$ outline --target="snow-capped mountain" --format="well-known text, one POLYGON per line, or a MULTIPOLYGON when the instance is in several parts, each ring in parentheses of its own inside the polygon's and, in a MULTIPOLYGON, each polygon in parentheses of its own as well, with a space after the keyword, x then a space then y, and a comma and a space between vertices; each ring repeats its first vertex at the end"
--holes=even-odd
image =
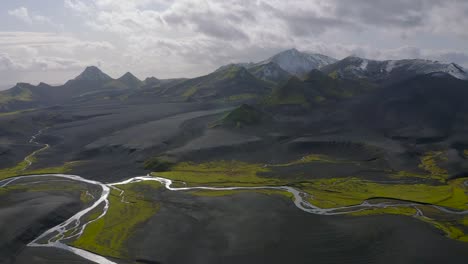
POLYGON ((273 62, 280 66, 284 70, 294 75, 298 76, 302 76, 306 74, 312 70, 317 69, 336 62, 337 60, 333 58, 324 55, 312 53, 302 52, 294 48, 279 53, 264 61, 258 63, 255 65, 261 65, 273 62))
POLYGON ((391 80, 392 82, 409 78, 416 75, 435 73, 445 73, 462 80, 468 80, 468 72, 462 67, 454 63, 443 63, 436 61, 417 59, 391 60, 377 61, 351 56, 342 60, 324 67, 322 69, 325 73, 332 74, 342 78, 366 78, 377 81, 384 81, 391 80))
POLYGON ((283 69, 277 64, 273 62, 270 62, 265 64, 253 66, 248 69, 250 73, 254 75, 256 77, 262 80, 271 82, 276 83, 280 83, 285 81, 289 79, 292 75, 288 72, 283 69))
POLYGON ((108 81, 113 79, 108 75, 103 72, 98 68, 94 66, 88 66, 81 74, 77 76, 74 80, 96 81, 108 81))
POLYGON ((295 75, 299 77, 303 77, 312 70, 321 68, 325 66, 336 62, 338 60, 324 55, 312 53, 302 52, 295 49, 291 49, 279 53, 263 61, 257 62, 229 64, 219 68, 215 71, 220 71, 233 65, 243 67, 247 69, 258 78, 265 80, 274 82, 281 81, 288 79, 291 75, 295 75))

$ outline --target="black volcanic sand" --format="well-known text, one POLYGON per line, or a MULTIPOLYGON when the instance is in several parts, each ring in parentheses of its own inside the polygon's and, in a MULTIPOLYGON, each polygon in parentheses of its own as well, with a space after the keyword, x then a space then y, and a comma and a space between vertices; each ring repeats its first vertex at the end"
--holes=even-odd
POLYGON ((468 256, 468 245, 445 238, 442 233, 429 225, 409 217, 387 215, 363 217, 337 216, 319 216, 306 213, 296 208, 291 201, 281 196, 271 196, 254 193, 240 193, 233 195, 217 197, 204 197, 183 193, 164 190, 154 194, 154 199, 163 202, 160 211, 134 233, 128 244, 133 259, 143 263, 325 263, 465 263, 468 256))
MULTIPOLYGON (((80 189, 85 190, 86 186, 82 184, 63 182, 50 182, 51 190, 45 190, 25 191, 6 189, 7 191, 1 190, 0 197, 0 263, 32 263, 37 260, 41 263, 50 263, 45 261, 40 262, 41 259, 52 259, 46 253, 52 250, 32 249, 25 246, 48 229, 64 221, 87 206, 80 201, 80 189), (73 190, 66 190, 65 184, 75 185, 73 190), (55 189, 54 185, 58 187, 55 189)), ((58 256, 63 256, 60 263, 71 263, 72 260, 81 259, 75 257, 68 253, 63 253, 58 256)), ((92 187, 89 191, 97 197, 96 188, 92 187)), ((22 181, 22 183, 37 180, 37 178, 30 180, 22 181)), ((33 184, 30 188, 34 188, 33 184)))
POLYGON ((80 264, 89 264, 94 263, 64 250, 53 248, 45 248, 27 247, 18 255, 13 263, 18 264, 80 264))

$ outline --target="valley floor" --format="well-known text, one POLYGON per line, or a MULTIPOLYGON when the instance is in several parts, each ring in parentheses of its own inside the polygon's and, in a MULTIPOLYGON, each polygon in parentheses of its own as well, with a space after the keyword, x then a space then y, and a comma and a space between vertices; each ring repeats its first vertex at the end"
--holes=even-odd
POLYGON ((6 129, 0 139, 1 147, 10 158, 0 163, 0 234, 0 257, 8 263, 87 263, 95 258, 116 263, 277 263, 292 262, 305 263, 312 259, 320 263, 464 263, 468 255, 468 177, 453 172, 464 171, 468 157, 466 150, 426 145, 408 150, 406 145, 369 134, 365 141, 358 141, 359 136, 352 134, 337 140, 316 131, 316 127, 306 127, 299 132, 283 122, 248 128, 223 126, 219 122, 232 107, 189 103, 163 103, 150 105, 66 106, 52 121, 50 116, 58 111, 41 110, 3 116, 1 122, 14 122, 17 126, 6 129), (39 175, 20 178, 21 175, 39 175))

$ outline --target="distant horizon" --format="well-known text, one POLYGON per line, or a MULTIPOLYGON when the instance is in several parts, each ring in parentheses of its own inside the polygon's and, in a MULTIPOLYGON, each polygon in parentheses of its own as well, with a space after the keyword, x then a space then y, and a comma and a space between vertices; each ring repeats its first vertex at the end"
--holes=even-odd
MULTIPOLYGON (((221 67, 227 65, 231 64, 246 63, 258 63, 267 60, 272 57, 282 52, 283 52, 295 49, 302 53, 317 54, 324 55, 330 57, 329 55, 306 50, 302 50, 292 47, 273 54, 268 57, 258 61, 241 61, 237 62, 233 61, 222 64, 216 67, 212 70, 200 75, 188 77, 182 76, 178 77, 164 78, 158 77, 157 75, 147 76, 141 77, 131 71, 131 69, 127 69, 122 73, 116 76, 110 74, 104 70, 100 66, 94 65, 88 65, 84 66, 81 70, 77 70, 76 74, 68 79, 63 80, 63 82, 58 82, 50 83, 43 80, 39 80, 34 82, 22 81, 18 81, 14 83, 8 84, 4 84, 0 83, 0 91, 9 89, 13 87, 19 83, 27 83, 36 86, 41 83, 45 83, 52 86, 59 86, 64 84, 68 81, 73 79, 83 72, 87 67, 96 67, 114 79, 117 79, 121 77, 126 73, 130 73, 142 81, 148 78, 154 77, 158 79, 179 79, 188 78, 186 79, 194 78, 206 75, 211 73, 221 67)), ((392 59, 385 59, 377 60, 358 56, 355 54, 351 54, 341 58, 333 58, 339 61, 344 59, 348 57, 358 57, 362 59, 380 61, 386 61, 392 59)), ((415 60, 419 59, 422 60, 435 61, 440 62, 445 64, 456 63, 449 61, 443 61, 433 60, 425 58, 402 58, 401 60, 407 59, 411 60, 415 60)), ((467 67, 464 65, 459 65, 465 68, 467 67)))

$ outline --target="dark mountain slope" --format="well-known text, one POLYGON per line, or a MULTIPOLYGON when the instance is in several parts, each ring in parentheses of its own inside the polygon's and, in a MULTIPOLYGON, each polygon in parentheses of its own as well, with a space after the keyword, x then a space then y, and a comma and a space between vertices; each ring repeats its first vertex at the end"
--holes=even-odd
POLYGON ((339 79, 328 76, 318 70, 313 70, 306 75, 304 81, 296 77, 291 78, 286 84, 274 90, 271 95, 266 98, 265 103, 268 105, 283 105, 287 104, 292 105, 297 105, 310 106, 350 98, 373 90, 377 88, 377 86, 363 80, 359 80, 339 79))
POLYGON ((468 97, 468 81, 460 80, 445 73, 435 73, 415 77, 406 81, 383 89, 364 97, 353 109, 353 120, 358 123, 364 124, 370 128, 380 130, 387 136, 399 139, 412 139, 419 142, 436 141, 453 136, 468 133, 468 105, 465 101, 468 97))
POLYGON ((284 70, 277 64, 273 62, 268 63, 254 66, 248 69, 249 72, 259 79, 269 82, 273 84, 281 84, 285 82, 290 78, 291 78, 291 74, 284 70))
POLYGON ((320 69, 325 73, 337 78, 356 79, 367 79, 370 81, 386 85, 390 85, 402 81, 410 79, 418 75, 421 75, 438 72, 444 72, 456 78, 464 80, 468 79, 468 73, 460 66, 453 63, 447 64, 435 61, 416 59, 377 61, 351 56, 337 62, 326 66, 320 69))
POLYGON ((117 79, 119 81, 124 84, 129 88, 137 88, 143 85, 143 82, 133 75, 132 73, 128 72, 124 74, 124 75, 117 79))
POLYGON ((256 78, 243 67, 235 65, 229 65, 231 66, 224 67, 208 75, 184 81, 168 89, 163 92, 164 96, 169 97, 176 97, 183 98, 186 100, 200 100, 223 99, 232 101, 252 99, 260 95, 268 94, 271 90, 271 85, 263 81, 256 78))

